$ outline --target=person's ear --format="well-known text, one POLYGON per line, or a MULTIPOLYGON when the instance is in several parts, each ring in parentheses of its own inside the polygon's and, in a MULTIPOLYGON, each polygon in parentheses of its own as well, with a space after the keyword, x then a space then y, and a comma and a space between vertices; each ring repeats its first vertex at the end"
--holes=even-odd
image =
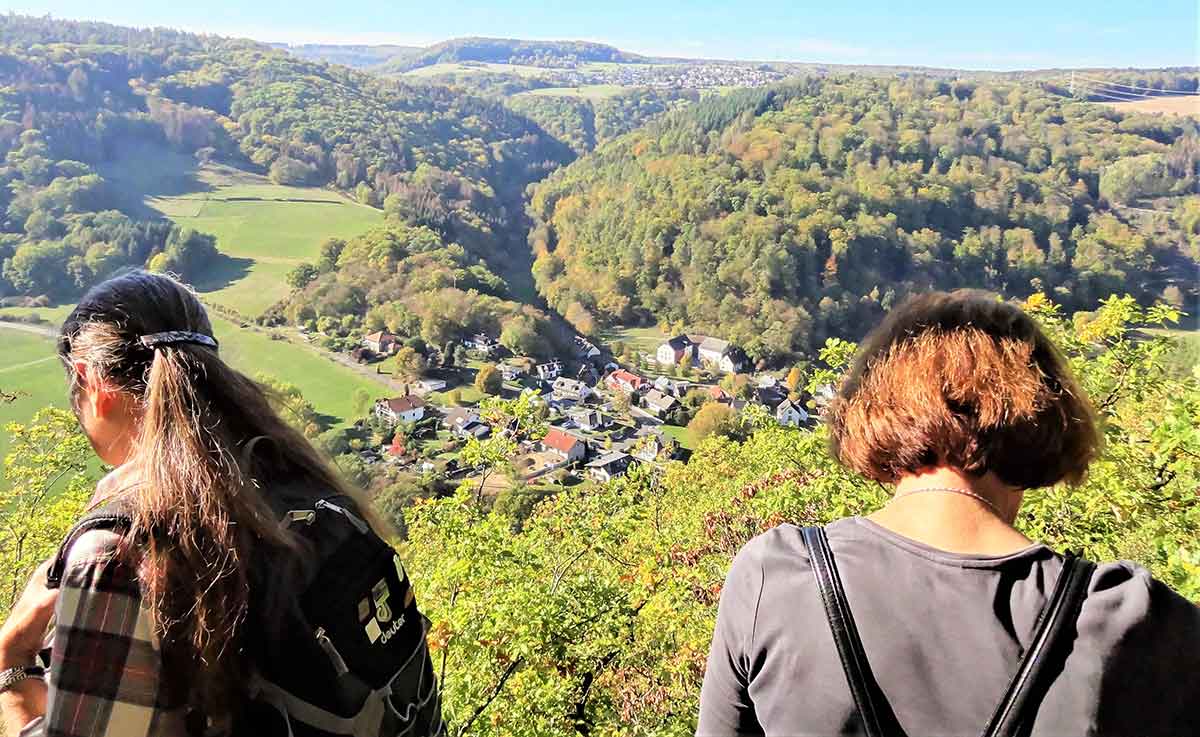
POLYGON ((79 383, 84 395, 81 399, 88 403, 92 416, 96 418, 105 418, 113 406, 115 398, 112 387, 87 364, 76 360, 74 367, 79 383))

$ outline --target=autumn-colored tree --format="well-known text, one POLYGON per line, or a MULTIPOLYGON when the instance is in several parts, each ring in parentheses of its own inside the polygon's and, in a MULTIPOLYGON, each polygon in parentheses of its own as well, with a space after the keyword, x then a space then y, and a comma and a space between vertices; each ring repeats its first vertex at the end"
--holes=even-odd
POLYGON ((796 394, 799 390, 804 376, 803 371, 800 366, 793 366, 789 371, 785 379, 785 384, 790 394, 796 394))
POLYGON ((578 302, 573 302, 568 306, 564 315, 565 319, 580 333, 586 336, 592 336, 596 331, 597 327, 595 319, 591 312, 578 302))
POLYGON ((405 345, 395 355, 393 374, 396 378, 409 381, 419 379, 427 369, 427 360, 423 355, 410 346, 405 345))
POLYGON ((693 438, 700 440, 713 435, 731 435, 735 432, 737 414, 736 410, 726 404, 715 402, 709 402, 700 408, 687 427, 693 438))
POLYGON ((475 377, 474 384, 475 388, 481 393, 489 395, 498 395, 501 390, 503 382, 503 377, 495 364, 488 363, 480 367, 475 377))

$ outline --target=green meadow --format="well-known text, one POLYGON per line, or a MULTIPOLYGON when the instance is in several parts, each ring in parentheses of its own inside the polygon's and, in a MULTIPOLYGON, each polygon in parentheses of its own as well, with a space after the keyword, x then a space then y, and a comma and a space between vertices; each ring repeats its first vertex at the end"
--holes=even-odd
POLYGON ((253 377, 264 375, 298 386, 304 397, 333 425, 348 424, 354 420, 354 393, 360 388, 365 389, 375 398, 387 395, 387 387, 326 358, 310 348, 283 340, 272 339, 268 333, 252 329, 243 329, 224 319, 213 315, 214 332, 221 345, 221 354, 230 365, 253 377))
POLYGON ((332 190, 277 185, 262 176, 218 164, 197 165, 193 158, 156 147, 134 147, 114 158, 117 163, 102 169, 102 174, 126 194, 126 210, 167 217, 180 225, 215 235, 221 257, 195 280, 195 286, 211 301, 250 317, 257 316, 287 295, 286 274, 299 263, 316 260, 321 242, 330 237, 350 238, 383 223, 382 211, 351 200, 332 190))
MULTIPOLYGON (((231 365, 253 377, 268 376, 297 386, 330 426, 344 425, 354 421, 354 395, 359 388, 367 390, 373 398, 383 397, 388 391, 384 386, 329 360, 312 349, 283 340, 274 340, 267 333, 252 329, 245 329, 214 315, 214 330, 221 345, 221 354, 231 365)), ((13 403, 0 403, 0 460, 7 454, 10 444, 9 434, 2 429, 11 422, 25 423, 30 421, 38 410, 49 405, 67 407, 65 377, 54 355, 54 340, 49 337, 26 332, 0 321, 0 390, 18 395, 13 403)), ((46 316, 65 312, 67 308, 32 310, 46 316)), ((16 314, 30 311, 5 308, 0 314, 16 314)))
POLYGON ((49 405, 67 407, 65 376, 54 354, 54 340, 49 337, 12 329, 0 322, 0 390, 18 395, 14 402, 0 402, 0 459, 7 455, 10 444, 9 434, 2 429, 12 422, 26 423, 39 410, 49 405))
POLYGON ((597 101, 618 95, 629 88, 618 85, 606 84, 598 84, 573 87, 550 87, 535 89, 519 93, 513 97, 532 96, 574 97, 597 101))

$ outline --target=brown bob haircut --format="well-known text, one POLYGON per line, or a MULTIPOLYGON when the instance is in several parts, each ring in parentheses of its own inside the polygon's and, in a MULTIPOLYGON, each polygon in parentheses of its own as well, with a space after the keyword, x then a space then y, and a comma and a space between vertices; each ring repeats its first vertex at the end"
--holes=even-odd
POLYGON ((1098 450, 1099 440, 1093 408, 1072 376, 1065 360, 1036 323, 1019 308, 984 292, 962 290, 951 293, 936 292, 915 296, 892 311, 865 339, 829 410, 832 453, 848 468, 884 484, 933 467, 950 467, 979 477, 991 471, 1007 485, 1023 489, 1045 487, 1064 481, 1079 483, 1098 450))

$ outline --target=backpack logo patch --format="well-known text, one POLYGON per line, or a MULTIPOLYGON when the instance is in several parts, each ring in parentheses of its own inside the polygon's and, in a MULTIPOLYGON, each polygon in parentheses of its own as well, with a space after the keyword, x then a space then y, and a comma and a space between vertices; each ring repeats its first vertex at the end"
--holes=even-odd
POLYGON ((364 630, 371 644, 385 644, 400 630, 404 622, 403 614, 393 622, 393 613, 389 601, 391 592, 386 578, 380 580, 372 589, 370 596, 362 599, 358 606, 360 622, 364 622, 364 630), (374 617, 370 614, 374 609, 374 617))

